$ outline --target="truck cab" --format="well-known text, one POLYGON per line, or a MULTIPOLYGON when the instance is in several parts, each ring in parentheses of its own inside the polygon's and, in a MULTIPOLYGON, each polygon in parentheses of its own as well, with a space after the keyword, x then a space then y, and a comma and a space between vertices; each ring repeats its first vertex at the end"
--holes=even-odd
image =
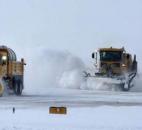
POLYGON ((22 93, 22 91, 24 87, 24 68, 25 62, 24 64, 24 59, 21 59, 21 61, 17 61, 17 58, 15 52, 11 49, 5 46, 0 46, 0 77, 1 81, 0 86, 0 93, 2 96, 3 92, 1 91, 8 90, 13 90, 13 92, 17 95, 21 95, 22 93))
POLYGON ((125 73, 129 73, 127 72, 132 71, 133 65, 134 67, 133 62, 137 59, 132 60, 132 58, 131 54, 127 53, 126 52, 124 48, 115 48, 109 47, 111 48, 101 48, 96 52, 92 54, 92 58, 96 59, 95 60, 95 67, 99 68, 98 69, 98 74, 110 76, 121 75, 125 73))

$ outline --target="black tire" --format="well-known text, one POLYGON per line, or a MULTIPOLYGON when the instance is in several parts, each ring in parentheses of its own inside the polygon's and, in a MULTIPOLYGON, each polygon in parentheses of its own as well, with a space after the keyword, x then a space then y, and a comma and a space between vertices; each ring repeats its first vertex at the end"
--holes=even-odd
POLYGON ((15 94, 19 96, 22 94, 23 86, 22 82, 20 81, 22 80, 17 80, 19 81, 15 81, 14 90, 15 94))

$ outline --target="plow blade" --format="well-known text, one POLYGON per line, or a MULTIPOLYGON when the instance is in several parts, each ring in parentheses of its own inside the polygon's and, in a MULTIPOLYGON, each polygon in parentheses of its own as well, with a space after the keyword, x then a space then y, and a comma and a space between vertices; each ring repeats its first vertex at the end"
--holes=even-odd
POLYGON ((107 85, 120 85, 124 83, 124 81, 116 79, 109 78, 105 77, 101 77, 93 76, 95 77, 91 77, 89 78, 93 78, 95 82, 100 83, 107 85))
POLYGON ((132 80, 133 82, 133 80, 136 76, 136 72, 134 72, 132 73, 119 76, 113 76, 107 77, 109 76, 103 76, 102 74, 98 73, 94 75, 89 74, 91 73, 84 72, 84 76, 87 80, 89 78, 93 79, 94 82, 103 84, 104 85, 117 87, 121 88, 122 91, 129 91, 129 89, 133 87, 132 80))

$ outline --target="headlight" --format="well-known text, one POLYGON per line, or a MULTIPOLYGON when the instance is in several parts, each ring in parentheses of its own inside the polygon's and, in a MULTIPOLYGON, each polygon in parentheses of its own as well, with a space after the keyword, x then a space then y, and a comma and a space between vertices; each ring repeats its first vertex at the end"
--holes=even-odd
POLYGON ((126 67, 126 65, 124 64, 122 64, 122 67, 126 67))
POLYGON ((2 60, 5 61, 7 60, 7 56, 2 56, 2 60))

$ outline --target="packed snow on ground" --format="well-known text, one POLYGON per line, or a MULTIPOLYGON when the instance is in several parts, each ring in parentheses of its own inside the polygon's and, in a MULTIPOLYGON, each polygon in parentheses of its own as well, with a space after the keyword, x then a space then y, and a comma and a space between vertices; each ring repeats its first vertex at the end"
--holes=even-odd
POLYGON ((68 108, 67 111, 67 115, 61 115, 49 114, 49 108, 44 108, 40 107, 36 108, 24 108, 26 109, 18 108, 16 110, 14 115, 11 108, 3 109, 1 107, 0 114, 2 118, 0 118, 0 129, 3 130, 141 130, 142 128, 142 122, 141 124, 142 118, 141 114, 142 112, 142 107, 117 107, 103 106, 101 107, 97 107, 91 108, 93 107, 79 108, 81 107, 75 108, 68 108))

